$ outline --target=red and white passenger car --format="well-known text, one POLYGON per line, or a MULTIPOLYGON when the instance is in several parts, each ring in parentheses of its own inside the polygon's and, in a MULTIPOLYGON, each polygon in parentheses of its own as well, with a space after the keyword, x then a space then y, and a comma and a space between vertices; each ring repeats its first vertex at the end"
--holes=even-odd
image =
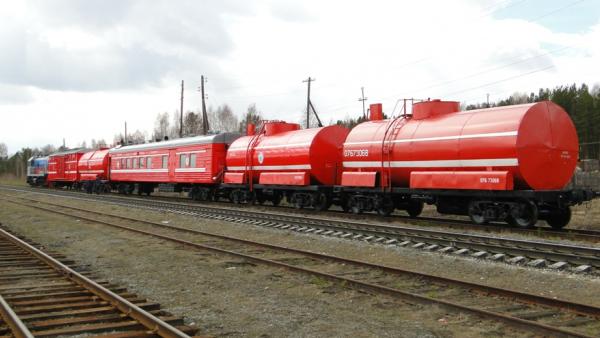
POLYGON ((109 150, 110 162, 110 182, 120 193, 131 193, 137 188, 138 193, 150 194, 158 184, 174 184, 177 192, 184 188, 190 188, 190 196, 197 199, 208 199, 214 191, 224 173, 226 152, 229 146, 240 135, 233 133, 222 133, 213 135, 191 137, 167 141, 118 147, 109 150))

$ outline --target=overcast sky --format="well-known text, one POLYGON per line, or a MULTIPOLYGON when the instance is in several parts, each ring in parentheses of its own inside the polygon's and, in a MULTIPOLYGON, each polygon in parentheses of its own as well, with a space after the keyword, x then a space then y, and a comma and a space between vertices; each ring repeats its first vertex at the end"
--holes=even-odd
POLYGON ((103 138, 110 142, 127 120, 130 132, 136 129, 151 132, 157 113, 177 111, 179 104, 180 80, 186 81, 184 110, 199 109, 201 97, 197 90, 201 74, 207 77, 208 105, 229 104, 240 117, 249 104, 255 103, 266 118, 299 121, 306 102, 306 85, 301 81, 309 76, 317 78, 312 87, 313 102, 323 121, 361 115, 360 88, 364 86, 369 103, 383 102, 386 113, 392 112, 396 100, 406 97, 451 99, 467 103, 484 102, 488 92, 492 101, 506 97, 516 91, 530 92, 542 87, 584 82, 592 86, 600 81, 600 0, 578 0, 331 1, 291 0, 254 1, 198 0, 183 1, 67 0, 7 1, 0 8, 0 142, 7 143, 10 154, 26 146, 60 145, 64 136, 68 147, 103 138))

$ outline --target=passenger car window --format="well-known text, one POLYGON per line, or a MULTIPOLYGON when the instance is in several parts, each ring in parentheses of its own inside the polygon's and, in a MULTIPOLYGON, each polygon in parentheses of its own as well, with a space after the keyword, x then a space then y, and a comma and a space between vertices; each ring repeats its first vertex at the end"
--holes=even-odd
POLYGON ((162 156, 162 168, 167 168, 168 166, 168 156, 162 156))
POLYGON ((147 157, 146 162, 147 160, 147 164, 146 166, 147 168, 151 168, 152 166, 152 159, 151 157, 147 157))
POLYGON ((180 163, 179 167, 181 168, 185 168, 186 167, 187 155, 185 154, 181 154, 180 157, 180 163))
POLYGON ((128 169, 132 168, 132 158, 128 158, 127 161, 127 167, 128 169))
POLYGON ((139 167, 138 165, 140 163, 138 162, 139 158, 133 158, 133 168, 135 169, 139 167))
POLYGON ((196 155, 195 153, 190 155, 190 167, 195 168, 196 166, 196 159, 197 153, 196 155))

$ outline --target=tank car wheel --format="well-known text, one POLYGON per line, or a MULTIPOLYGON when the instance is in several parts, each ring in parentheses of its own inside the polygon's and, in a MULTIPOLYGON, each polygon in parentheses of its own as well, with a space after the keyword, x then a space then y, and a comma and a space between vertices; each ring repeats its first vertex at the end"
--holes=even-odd
POLYGON ((203 201, 207 201, 209 198, 209 191, 206 189, 200 189, 198 193, 199 199, 199 200, 203 201))
POLYGON ((378 204, 379 204, 377 208, 377 212, 380 216, 384 216, 386 217, 390 215, 394 210, 395 208, 394 203, 392 199, 388 197, 384 197, 378 204))
POLYGON ((406 210, 410 217, 415 218, 419 216, 422 212, 424 207, 424 203, 421 201, 417 201, 411 200, 406 210))
POLYGON ((548 217, 547 217, 546 221, 552 228, 557 230, 564 228, 570 222, 572 214, 569 206, 565 208, 552 211, 548 217))
POLYGON ((266 200, 266 198, 261 191, 256 191, 255 195, 254 204, 261 205, 263 205, 266 200))
POLYGON ((472 222, 478 225, 483 225, 488 223, 484 215, 484 209, 481 208, 478 202, 479 201, 471 201, 469 204, 468 209, 468 213, 470 218, 472 222))
POLYGON ((348 209, 354 214, 361 214, 362 212, 362 210, 359 203, 358 202, 354 197, 350 197, 348 200, 348 209))
POLYGON ((283 196, 281 194, 277 193, 275 193, 272 198, 271 201, 274 207, 275 206, 279 206, 282 200, 283 196))
POLYGON ((507 222, 511 225, 523 228, 529 228, 534 227, 538 220, 538 208, 532 201, 526 201, 521 204, 519 208, 511 210, 511 214, 507 218, 507 222))
POLYGON ((313 199, 314 201, 314 209, 317 211, 324 211, 329 209, 331 205, 331 200, 327 194, 322 192, 316 194, 313 199))
POLYGON ((241 191, 237 190, 235 190, 231 192, 230 199, 232 203, 237 204, 241 204, 241 191))

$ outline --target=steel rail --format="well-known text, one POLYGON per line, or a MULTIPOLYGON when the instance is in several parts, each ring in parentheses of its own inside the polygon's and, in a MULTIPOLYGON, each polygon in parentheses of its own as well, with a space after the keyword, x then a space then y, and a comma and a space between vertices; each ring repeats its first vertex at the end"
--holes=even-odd
POLYGON ((83 287, 110 304, 123 313, 137 321, 149 330, 149 331, 162 337, 176 338, 185 338, 190 336, 146 311, 131 302, 65 265, 59 261, 15 236, 3 229, 0 229, 0 235, 19 247, 25 250, 70 280, 83 287))
POLYGON ((17 338, 33 338, 33 335, 8 304, 0 294, 0 316, 9 327, 13 336, 17 338))
MULTIPOLYGON (((548 325, 495 312, 463 305, 457 303, 429 297, 384 286, 310 269, 230 250, 152 232, 97 219, 68 213, 57 210, 10 201, 10 202, 28 207, 104 225, 180 244, 197 249, 207 250, 242 258, 254 262, 278 267, 297 272, 314 275, 352 288, 376 292, 423 304, 437 304, 454 311, 461 311, 498 321, 526 330, 535 329, 538 333, 562 337, 592 337, 581 333, 562 329, 548 325)), ((507 298, 520 298, 523 302, 555 307, 568 310, 572 312, 600 318, 600 308, 592 306, 533 295, 510 290, 491 287, 437 276, 433 276, 402 269, 308 251, 252 241, 173 226, 126 217, 90 211, 82 209, 81 211, 102 214, 106 216, 122 218, 129 221, 139 222, 166 229, 181 231, 252 245, 292 252, 326 260, 362 266, 394 273, 426 278, 433 281, 452 284, 486 293, 491 293, 507 298)))
MULTIPOLYGON (((239 221, 234 218, 239 216, 242 220, 256 219, 268 222, 276 222, 299 227, 311 226, 336 231, 351 231, 369 236, 429 243, 448 247, 463 248, 494 254, 508 254, 512 256, 524 256, 535 259, 543 259, 556 262, 566 262, 577 265, 587 265, 600 268, 600 249, 596 248, 550 243, 493 237, 436 230, 363 223, 316 218, 251 211, 200 206, 192 208, 195 213, 207 213, 221 216, 224 221, 239 221)), ((188 210, 186 206, 181 204, 139 200, 125 201, 126 205, 141 203, 146 206, 150 205, 168 212, 171 208, 183 211, 188 210)), ((205 217, 211 217, 211 215, 199 215, 205 217)), ((18 197, 27 200, 28 198, 18 197)), ((28 199, 32 201, 41 201, 28 199)))

